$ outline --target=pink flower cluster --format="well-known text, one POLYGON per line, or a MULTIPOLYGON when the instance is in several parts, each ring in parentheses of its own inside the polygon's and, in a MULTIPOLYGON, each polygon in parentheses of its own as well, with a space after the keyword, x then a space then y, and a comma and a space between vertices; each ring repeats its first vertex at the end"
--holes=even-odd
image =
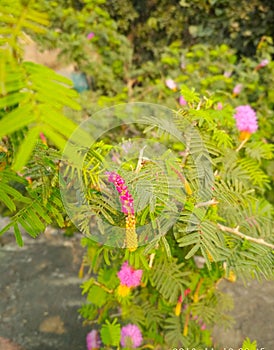
POLYGON ((264 67, 268 65, 269 64, 269 60, 268 59, 264 59, 260 62, 259 66, 262 67, 264 67))
POLYGON ((135 270, 133 267, 129 266, 128 261, 124 262, 120 270, 117 274, 121 284, 126 286, 130 288, 132 287, 136 287, 140 285, 143 271, 141 270, 135 270))
POLYGON ((108 181, 114 184, 114 185, 120 196, 119 196, 122 207, 122 212, 127 215, 134 215, 134 207, 133 198, 131 194, 129 192, 124 180, 120 175, 115 172, 107 172, 108 177, 108 181))
POLYGON ((249 105, 243 105, 236 107, 236 114, 235 112, 234 117, 236 120, 236 124, 239 131, 242 131, 250 133, 254 133, 258 128, 256 113, 249 105))
POLYGON ((200 319, 197 315, 193 316, 191 315, 193 314, 190 314, 191 318, 192 319, 199 325, 201 330, 205 330, 207 327, 205 323, 204 323, 202 319, 200 319))
POLYGON ((217 110, 222 110, 223 108, 223 106, 221 102, 218 102, 217 105, 217 110))
POLYGON ((124 347, 129 347, 136 348, 140 346, 141 345, 143 340, 141 332, 138 326, 137 326, 133 324, 129 324, 121 328, 121 345, 124 347))
MULTIPOLYGON (((133 324, 129 324, 121 328, 121 345, 124 347, 128 347, 135 348, 139 347, 142 343, 143 339, 141 331, 138 326, 137 326, 133 324)), ((93 330, 87 334, 86 339, 87 350, 97 350, 101 349, 101 343, 98 332, 95 330, 93 330)))
POLYGON ((91 32, 89 34, 88 32, 87 39, 89 40, 93 39, 93 38, 95 35, 95 33, 91 32))
POLYGON ((191 293, 191 289, 189 288, 187 288, 184 292, 184 296, 186 296, 191 293))
POLYGON ((268 65, 269 64, 269 60, 268 59, 264 59, 256 66, 255 70, 258 70, 268 65))
POLYGON ((187 105, 187 102, 183 96, 181 95, 179 98, 179 103, 182 107, 183 106, 187 105))
POLYGON ((98 332, 95 330, 93 330, 87 334, 86 339, 87 350, 91 350, 100 349, 101 342, 99 336, 98 332))
POLYGON ((177 86, 173 79, 169 79, 171 78, 165 80, 165 82, 166 86, 171 90, 175 91, 177 88, 177 86))
POLYGON ((235 96, 239 95, 242 90, 243 86, 242 84, 238 84, 234 87, 233 91, 233 95, 235 96))
POLYGON ((41 132, 39 135, 41 140, 44 145, 47 145, 47 140, 44 134, 44 133, 41 132))
POLYGON ((223 77, 230 78, 232 74, 232 72, 230 71, 225 71, 223 75, 225 76, 223 77))

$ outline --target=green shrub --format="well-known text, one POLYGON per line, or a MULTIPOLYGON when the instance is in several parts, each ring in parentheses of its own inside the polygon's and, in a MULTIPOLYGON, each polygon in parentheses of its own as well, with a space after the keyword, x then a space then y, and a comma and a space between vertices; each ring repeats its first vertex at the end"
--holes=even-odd
MULTIPOLYGON (((260 42, 256 57, 238 60, 235 51, 224 45, 214 46, 197 44, 183 51, 179 42, 172 39, 171 44, 161 48, 155 61, 136 61, 136 54, 123 34, 117 32, 117 24, 102 7, 103 2, 88 1, 76 11, 73 5, 67 9, 55 2, 56 18, 52 28, 44 35, 48 17, 38 10, 42 3, 14 0, 1 2, 0 13, 2 19, 0 69, 1 78, 0 151, 0 200, 3 204, 3 212, 10 217, 10 223, 1 230, 0 235, 13 227, 17 243, 22 246, 21 229, 36 237, 50 223, 66 228, 74 223, 85 234, 83 245, 87 248, 80 274, 88 267, 88 279, 81 285, 88 301, 79 311, 89 325, 98 329, 103 348, 131 346, 125 336, 129 331, 128 324, 133 324, 135 346, 142 344, 147 348, 193 347, 200 348, 212 345, 210 331, 215 323, 230 324, 226 313, 232 306, 231 300, 219 291, 218 284, 224 277, 234 282, 236 278, 270 278, 273 274, 273 209, 270 190, 273 179, 273 99, 271 88, 273 81, 272 42, 267 36, 260 42), (71 87, 71 82, 46 67, 22 60, 22 41, 26 32, 34 37, 41 33, 40 42, 52 36, 52 47, 60 47, 66 57, 94 79, 92 90, 79 95, 71 87), (254 119, 253 108, 258 118, 259 128, 248 133, 236 127, 235 108, 248 104, 249 118, 254 119), (155 103, 151 113, 143 113, 142 104, 130 104, 101 111, 97 116, 92 113, 100 108, 133 101, 155 103), (120 173, 127 187, 120 188, 124 207, 121 211, 118 187, 108 171, 120 173), (76 125, 81 119, 90 121, 90 129, 76 125), (114 116, 120 124, 110 130, 110 116, 114 116), (132 117, 128 111, 137 112, 137 123, 128 124, 132 117), (91 10, 93 23, 83 26, 91 10), (242 84, 242 91, 232 92, 237 84, 242 84), (129 203, 134 203, 135 212, 129 213, 129 203), (134 153, 127 151, 131 144, 135 144, 134 153), (96 34, 91 40, 86 37, 91 31, 96 34), (127 284, 125 276, 128 272, 131 276, 127 284), (91 136, 105 130, 98 138, 91 136), (76 201, 67 203, 68 198, 76 201)), ((135 21, 138 10, 132 6, 125 21, 135 21)), ((150 4, 153 11, 165 9, 164 5, 159 9, 150 4)), ((119 22, 126 32, 130 27, 119 22)), ((167 29, 168 17, 161 30, 167 29)), ((187 7, 187 2, 180 1, 180 6, 187 7)), ((152 18, 150 26, 158 25, 152 18)))

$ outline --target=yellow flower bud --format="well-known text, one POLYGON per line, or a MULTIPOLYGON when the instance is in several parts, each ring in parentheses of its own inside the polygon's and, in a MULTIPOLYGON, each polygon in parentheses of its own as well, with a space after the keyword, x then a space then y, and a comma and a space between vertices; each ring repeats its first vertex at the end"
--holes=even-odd
POLYGON ((179 316, 181 312, 182 304, 181 302, 178 302, 175 308, 175 315, 178 316, 179 316))
POLYGON ((236 274, 232 271, 231 272, 230 270, 229 275, 226 279, 231 282, 234 283, 235 282, 237 278, 236 274))

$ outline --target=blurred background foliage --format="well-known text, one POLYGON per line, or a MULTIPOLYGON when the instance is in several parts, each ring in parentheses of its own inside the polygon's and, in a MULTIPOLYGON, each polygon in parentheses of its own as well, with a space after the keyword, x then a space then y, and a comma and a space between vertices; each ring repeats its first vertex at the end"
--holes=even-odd
MULTIPOLYGON (((50 29, 43 35, 36 36, 42 48, 59 48, 61 56, 68 62, 74 62, 78 69, 85 72, 93 77, 92 86, 105 92, 109 95, 122 89, 121 80, 127 82, 130 86, 136 82, 131 81, 141 74, 155 78, 155 64, 159 62, 168 68, 177 65, 177 61, 172 55, 176 50, 185 49, 198 44, 206 44, 210 46, 225 45, 234 49, 236 58, 254 56, 262 40, 268 41, 273 38, 274 30, 274 2, 256 0, 228 1, 222 0, 218 1, 214 0, 205 1, 195 0, 190 1, 184 0, 176 1, 165 0, 155 1, 117 0, 113 1, 97 0, 70 1, 66 0, 56 1, 38 0, 37 7, 49 14, 51 24, 50 29), (86 41, 86 35, 92 31, 95 35, 91 41, 86 41), (115 87, 111 83, 112 79, 116 79, 115 87)), ((223 58, 215 55, 215 60, 223 58)), ((230 64, 236 63, 234 59, 230 64)))
MULTIPOLYGON (((213 93, 217 102, 234 106, 246 104, 250 104, 258 113, 260 128, 259 137, 273 143, 274 69, 272 59, 274 52, 273 44, 274 26, 274 3, 269 1, 255 0, 226 0, 177 0, 117 0, 113 1, 97 0, 65 0, 55 1, 39 0, 36 4, 37 9, 48 13, 50 20, 50 28, 43 34, 36 34, 35 38, 41 50, 50 49, 57 49, 59 54, 60 67, 71 64, 74 68, 67 73, 74 82, 75 88, 81 93, 80 100, 83 111, 77 115, 74 111, 72 117, 80 122, 85 114, 89 116, 103 107, 123 102, 133 101, 156 102, 172 108, 179 108, 180 88, 184 85, 195 89, 209 98, 213 93), (171 77, 176 83, 176 92, 169 89, 164 82, 171 77), (269 62, 265 67, 257 67, 263 59, 269 62), (236 85, 240 90, 239 94, 233 92, 236 85), (88 39, 90 32, 93 37, 88 39)), ((270 161, 267 166, 269 175, 274 179, 274 166, 270 161)), ((274 195, 270 192, 269 197, 273 199, 274 195)))
POLYGON ((205 42, 211 45, 219 45, 223 43, 236 49, 238 55, 251 56, 255 54, 257 46, 263 36, 273 37, 274 31, 274 3, 267 0, 231 0, 123 0, 108 1, 104 0, 70 0, 52 1, 38 0, 42 7, 47 9, 52 19, 52 29, 58 27, 69 32, 69 28, 74 30, 69 35, 73 36, 82 30, 88 30, 88 26, 96 26, 98 30, 103 21, 98 18, 104 18, 104 33, 111 28, 116 29, 119 34, 126 36, 134 49, 134 63, 138 63, 159 58, 163 49, 179 39, 184 47, 188 47, 192 45, 205 42), (75 32, 77 20, 85 20, 85 14, 90 15, 85 23, 78 22, 78 31, 75 32), (73 22, 70 14, 78 14, 73 22))

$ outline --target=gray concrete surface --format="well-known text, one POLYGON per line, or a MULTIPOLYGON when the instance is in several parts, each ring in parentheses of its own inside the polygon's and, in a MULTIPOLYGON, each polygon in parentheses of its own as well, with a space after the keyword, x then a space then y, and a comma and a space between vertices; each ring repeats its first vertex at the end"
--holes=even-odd
POLYGON ((55 236, 42 236, 34 240, 27 238, 24 248, 17 248, 13 238, 3 237, 0 249, 0 350, 9 350, 17 349, 14 344, 20 345, 25 350, 85 350, 85 336, 89 329, 82 326, 82 321, 77 311, 84 300, 79 287, 82 281, 77 278, 82 256, 79 234, 72 238, 65 238, 60 234, 55 236))
POLYGON ((257 340, 257 349, 272 350, 274 349, 274 281, 261 281, 263 282, 253 281, 249 282, 245 285, 240 280, 233 284, 224 280, 220 287, 223 291, 231 295, 234 301, 234 308, 231 314, 233 316, 235 323, 231 329, 225 330, 221 328, 215 327, 213 335, 220 347, 220 349, 235 350, 240 348, 244 339, 248 336, 251 341, 257 340))

